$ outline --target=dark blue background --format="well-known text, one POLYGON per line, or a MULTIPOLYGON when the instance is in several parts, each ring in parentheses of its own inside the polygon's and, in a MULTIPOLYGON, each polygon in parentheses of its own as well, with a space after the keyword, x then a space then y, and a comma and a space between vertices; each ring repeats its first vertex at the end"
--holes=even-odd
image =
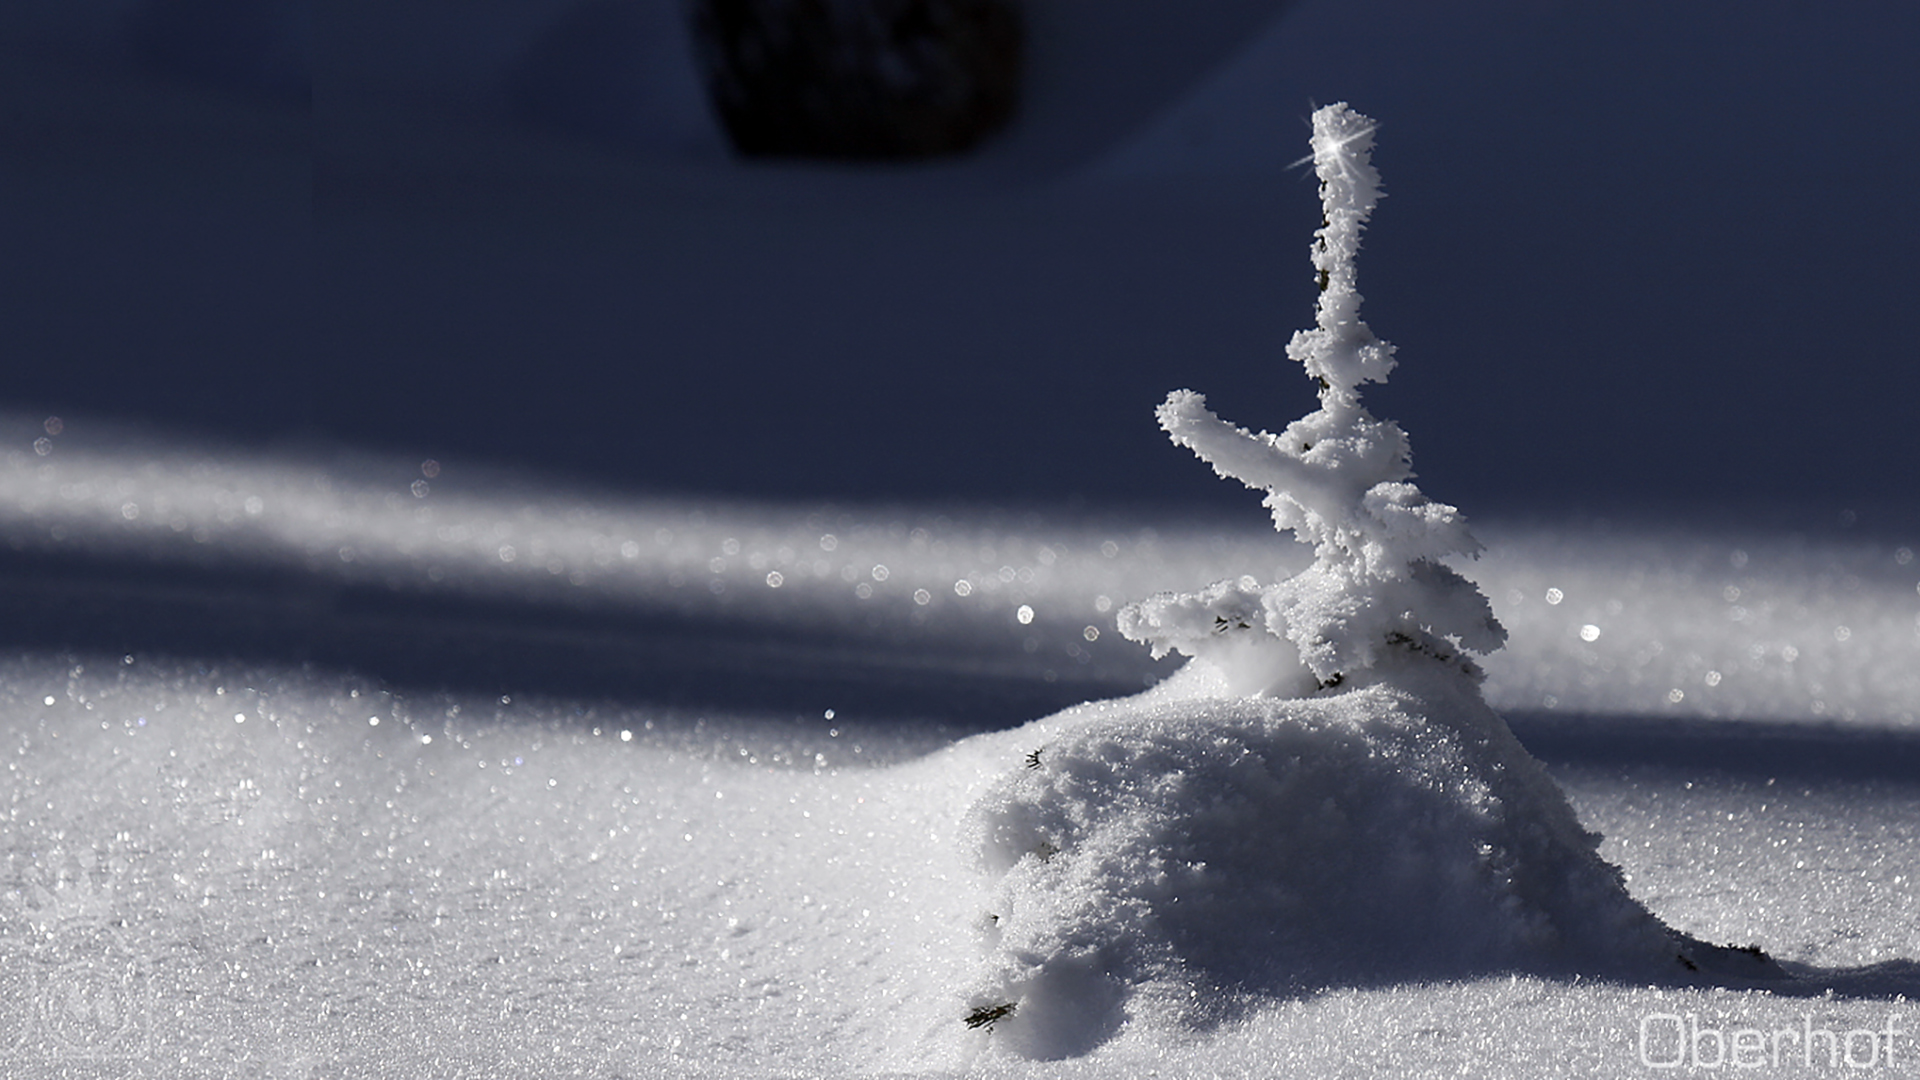
POLYGON ((135 420, 181 436, 278 447, 332 444, 513 465, 637 491, 1118 506, 1139 501, 1241 506, 1250 500, 1162 440, 1150 411, 1171 387, 1200 388, 1228 418, 1274 429, 1313 406, 1307 383, 1280 355, 1288 334, 1312 319, 1306 244, 1319 216, 1310 179, 1296 169, 1312 104, 1344 99, 1384 122, 1377 157, 1388 187, 1360 272, 1373 326, 1401 347, 1402 369, 1368 400, 1409 429, 1427 490, 1472 511, 1735 500, 1897 504, 1913 496, 1913 403, 1920 398, 1917 10, 1911 3, 1426 4, 1413 1, 1175 4, 1035 2, 1030 106, 1021 127, 976 159, 944 166, 857 169, 733 164, 719 147, 661 39, 658 7, 535 0, 503 5, 321 3, 308 26, 294 4, 213 0, 102 3, 24 3, 0 18, 0 281, 1 409, 63 414, 75 436, 96 420, 135 420))

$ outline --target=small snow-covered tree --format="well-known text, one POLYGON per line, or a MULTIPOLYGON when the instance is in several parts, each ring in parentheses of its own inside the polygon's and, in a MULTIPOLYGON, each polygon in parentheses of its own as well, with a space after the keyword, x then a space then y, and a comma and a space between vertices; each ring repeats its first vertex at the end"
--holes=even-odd
POLYGON ((1359 387, 1389 374, 1394 352, 1360 320, 1353 260, 1380 189, 1369 160, 1373 123, 1341 104, 1315 113, 1313 147, 1326 217, 1312 253, 1321 288, 1316 327, 1297 334, 1287 350, 1320 385, 1320 408, 1277 434, 1252 433, 1218 419, 1196 393, 1176 391, 1158 411, 1165 430, 1223 474, 1264 491, 1275 522, 1315 546, 1309 569, 1265 589, 1245 578, 1186 594, 1162 594, 1124 609, 1121 630, 1162 654, 1174 649, 1205 661, 1137 696, 1085 705, 968 743, 1000 776, 981 791, 960 827, 989 886, 981 919, 982 962, 941 1027, 977 1052, 998 1048, 1030 1059, 1080 1056, 1134 1024, 1210 1025, 1231 996, 1516 971, 1749 985, 1786 974, 1759 950, 1718 947, 1670 928, 1636 901, 1550 777, 1483 699, 1471 654, 1496 649, 1506 637, 1481 592, 1440 560, 1479 551, 1457 510, 1429 500, 1412 484, 1406 435, 1360 406, 1359 387))
POLYGON ((1314 546, 1314 563, 1296 577, 1265 587, 1227 580, 1197 593, 1162 593, 1121 610, 1121 633, 1152 648, 1156 657, 1177 651, 1216 663, 1237 695, 1297 696, 1340 683, 1396 649, 1450 663, 1474 678, 1479 670, 1461 651, 1487 653, 1503 644, 1506 635, 1479 589, 1439 560, 1451 555, 1477 555, 1480 549, 1456 508, 1427 499, 1413 483, 1408 438, 1396 424, 1373 417, 1360 402, 1360 384, 1385 381, 1395 364, 1393 345, 1378 339, 1360 317, 1354 266, 1364 227, 1382 192, 1370 159, 1375 123, 1341 102, 1316 111, 1311 142, 1325 218, 1311 251, 1320 291, 1315 328, 1297 332, 1286 350, 1318 384, 1321 407, 1276 434, 1250 432, 1220 419, 1190 390, 1174 391, 1158 409, 1158 420, 1176 444, 1190 448, 1220 474, 1264 491, 1275 525, 1314 546))

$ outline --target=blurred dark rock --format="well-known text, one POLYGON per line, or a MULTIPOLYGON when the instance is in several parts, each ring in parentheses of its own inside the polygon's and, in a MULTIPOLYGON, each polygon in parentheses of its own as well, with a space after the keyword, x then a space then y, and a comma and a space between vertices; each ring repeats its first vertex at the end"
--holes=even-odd
POLYGON ((960 154, 1006 126, 1015 112, 1020 93, 1024 33, 1020 16, 1011 0, 697 0, 693 7, 695 33, 713 101, 736 148, 745 155, 859 159, 912 159, 960 154))

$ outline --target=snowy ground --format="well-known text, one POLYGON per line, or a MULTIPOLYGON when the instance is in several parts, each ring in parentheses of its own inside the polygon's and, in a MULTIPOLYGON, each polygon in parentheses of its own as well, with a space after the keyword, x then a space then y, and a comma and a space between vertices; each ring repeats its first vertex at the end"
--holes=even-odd
MULTIPOLYGON (((1874 1075, 1900 1076, 1919 1057, 1920 857, 1920 597, 1913 541, 1808 521, 1797 535, 1758 528, 1484 523, 1490 554, 1472 567, 1513 637, 1490 662, 1489 697, 1553 771, 1641 899, 1676 927, 1726 944, 1758 944, 1808 977, 1799 993, 1637 987, 1528 977, 1358 987, 1267 1001, 1227 1024, 1182 1035, 1128 1030, 1084 1059, 1030 1064, 999 1055, 989 1032, 958 1036, 983 887, 953 844, 959 813, 1003 767, 963 736, 1131 690, 1167 673, 1111 631, 1114 604, 1162 587, 1299 565, 1254 509, 1245 524, 1098 521, 977 509, 704 504, 514 490, 511 480, 413 461, 236 457, 36 421, 11 421, 0 482, 12 648, 0 676, 6 827, 0 914, 11 1076, 803 1075, 969 1069, 971 1075, 1649 1075, 1676 1052, 1669 1014, 1715 1029, 1882 1031, 1874 1075)), ((1808 1066, 1790 1041, 1778 1076, 1862 1071, 1823 1059, 1808 1066)))
POLYGON ((4 187, 8 365, 0 444, 0 1055, 6 1076, 813 1076, 896 1072, 1000 1076, 1638 1076, 1739 1071, 1748 1028, 1782 1051, 1757 1076, 1912 1075, 1920 1053, 1920 599, 1910 461, 1913 121, 1912 11, 1901 4, 1563 7, 1298 0, 1262 31, 1255 0, 1208 24, 1144 2, 1078 36, 1067 4, 1044 5, 1032 124, 980 161, 892 176, 728 165, 676 73, 613 138, 572 140, 565 114, 527 128, 498 96, 530 49, 582 2, 338 6, 312 109, 284 94, 308 75, 296 22, 235 23, 232 38, 173 38, 204 3, 32 0, 3 17, 4 187), (1657 915, 1706 940, 1759 945, 1801 975, 1791 992, 1653 988, 1535 975, 1375 985, 1264 999, 1216 1027, 1134 1026, 1082 1059, 1028 1064, 962 1024, 984 886, 954 847, 961 814, 1019 737, 991 735, 1082 701, 1134 693, 1172 671, 1113 633, 1116 606, 1155 590, 1302 565, 1240 492, 1195 509, 1084 510, 1189 496, 1199 467, 1153 433, 1147 411, 1172 386, 1194 384, 1250 423, 1278 425, 1308 400, 1278 349, 1307 307, 1304 235, 1318 219, 1294 161, 1309 104, 1345 98, 1382 118, 1392 195, 1363 274, 1378 327, 1408 350, 1379 411, 1406 424, 1434 495, 1462 503, 1490 551, 1470 567, 1512 634, 1485 687, 1657 915), (907 505, 635 496, 640 489, 922 497, 907 505), (152 12, 135 67, 108 62, 134 10, 152 12), (1688 511, 1703 493, 1765 502, 1762 512, 1688 511), (429 448, 407 457, 342 454, 339 445, 429 448))

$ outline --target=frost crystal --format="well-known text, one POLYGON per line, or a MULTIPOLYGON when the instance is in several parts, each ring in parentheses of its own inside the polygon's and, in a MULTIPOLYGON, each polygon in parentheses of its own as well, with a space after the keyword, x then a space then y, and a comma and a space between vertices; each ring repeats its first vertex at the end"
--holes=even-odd
POLYGON ((1299 696, 1374 666, 1388 647, 1427 656, 1479 675, 1460 650, 1484 653, 1500 647, 1506 636, 1479 589, 1439 560, 1481 551, 1456 508, 1429 500, 1412 482, 1408 438, 1395 423, 1374 418, 1360 403, 1360 384, 1385 381, 1395 364, 1393 345, 1377 339, 1360 316, 1354 264, 1366 222, 1381 195, 1378 175, 1370 160, 1375 124, 1341 102, 1313 114, 1313 156, 1326 222, 1316 233, 1312 256, 1320 288, 1315 328, 1296 332, 1286 351, 1318 384, 1321 407, 1277 434, 1251 432, 1220 419, 1190 390, 1174 391, 1156 413, 1174 443, 1190 448, 1220 474, 1264 491, 1276 526, 1315 546, 1313 566, 1293 578, 1261 589, 1224 581, 1196 594, 1160 594, 1122 609, 1120 631, 1162 656, 1172 649, 1219 666, 1234 694, 1299 696))

